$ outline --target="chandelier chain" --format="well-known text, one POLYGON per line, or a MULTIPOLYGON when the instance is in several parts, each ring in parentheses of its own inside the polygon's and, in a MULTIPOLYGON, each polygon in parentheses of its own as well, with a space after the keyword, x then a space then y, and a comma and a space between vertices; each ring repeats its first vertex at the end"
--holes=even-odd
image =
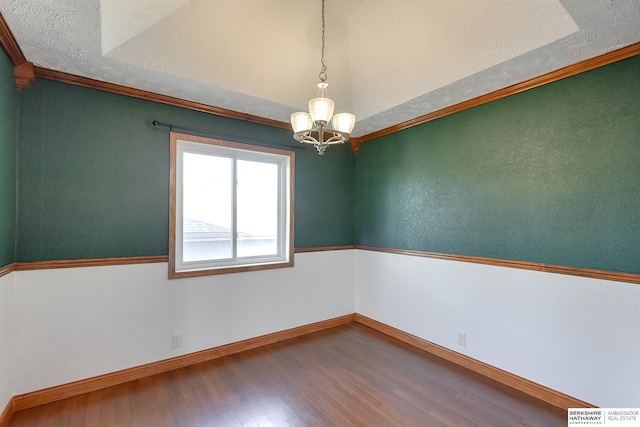
POLYGON ((327 68, 325 62, 325 0, 322 0, 322 14, 321 12, 322 20, 322 39, 321 50, 321 69, 319 75, 320 81, 324 83, 327 79, 327 73, 326 75, 327 68))
POLYGON ((321 28, 322 32, 321 43, 321 67, 319 75, 320 81, 317 85, 318 89, 318 97, 309 101, 309 112, 296 112, 291 115, 291 121, 294 132, 293 138, 301 143, 313 144, 317 150, 319 155, 323 155, 329 145, 347 142, 355 124, 355 115, 348 113, 333 114, 335 102, 327 97, 327 67, 325 63, 325 0, 321 0, 321 28))

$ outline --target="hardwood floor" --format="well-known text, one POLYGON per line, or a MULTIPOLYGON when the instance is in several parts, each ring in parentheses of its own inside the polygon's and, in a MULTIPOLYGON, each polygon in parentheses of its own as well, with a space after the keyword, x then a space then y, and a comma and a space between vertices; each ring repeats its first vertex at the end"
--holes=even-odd
POLYGON ((72 426, 317 426, 566 426, 566 412, 356 323, 352 323, 305 336, 131 382, 19 412, 12 417, 9 427, 72 426))

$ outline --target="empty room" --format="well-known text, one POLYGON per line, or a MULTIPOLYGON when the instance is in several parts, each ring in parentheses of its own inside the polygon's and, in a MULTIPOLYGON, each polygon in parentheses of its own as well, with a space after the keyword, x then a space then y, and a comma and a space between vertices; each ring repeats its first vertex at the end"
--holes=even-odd
POLYGON ((487 426, 640 425, 640 2, 633 0, 426 1, 346 0, 83 0, 0 0, 0 297, 0 427, 45 426, 487 426))

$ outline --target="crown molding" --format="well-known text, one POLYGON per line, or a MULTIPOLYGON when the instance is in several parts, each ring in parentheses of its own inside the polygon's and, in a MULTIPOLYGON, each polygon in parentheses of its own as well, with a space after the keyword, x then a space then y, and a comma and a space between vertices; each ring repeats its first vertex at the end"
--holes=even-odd
POLYGON ((14 67, 14 75, 16 82, 16 87, 19 92, 26 88, 30 86, 35 81, 36 77, 35 73, 35 69, 32 63, 28 62, 25 62, 21 64, 14 67))
MULTIPOLYGON (((640 42, 577 63, 543 75, 439 110, 366 135, 351 138, 350 143, 354 153, 358 153, 362 143, 484 104, 543 85, 640 54, 640 42)), ((289 123, 231 110, 197 102, 93 79, 40 67, 34 67, 35 77, 42 78, 142 99, 249 122, 285 129, 290 129, 289 123)), ((0 42, 15 66, 28 62, 1 14, 0 15, 0 42)), ((16 82, 20 91, 34 80, 29 75, 26 67, 20 71, 20 82, 16 82)))
POLYGON ((1 13, 0 15, 0 43, 9 57, 14 66, 14 74, 16 87, 18 91, 23 90, 35 81, 35 72, 33 64, 27 61, 17 42, 1 13))
POLYGON ((143 90, 111 83, 40 67, 35 67, 35 73, 37 78, 42 78, 79 86, 127 96, 156 102, 184 108, 248 122, 286 129, 290 129, 290 125, 284 122, 252 115, 184 99, 143 90))
POLYGON ((442 109, 366 135, 357 139, 359 143, 365 142, 444 117, 481 105, 494 101, 531 89, 569 77, 607 65, 640 54, 640 42, 577 63, 510 86, 442 109))
POLYGON ((27 60, 24 55, 20 48, 2 14, 0 14, 0 42, 11 61, 15 66, 25 63, 27 60))

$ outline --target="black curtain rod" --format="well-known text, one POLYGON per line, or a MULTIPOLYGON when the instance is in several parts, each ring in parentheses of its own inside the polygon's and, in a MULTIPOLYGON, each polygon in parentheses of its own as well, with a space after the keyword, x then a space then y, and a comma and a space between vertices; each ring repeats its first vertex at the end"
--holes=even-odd
POLYGON ((307 147, 296 145, 289 145, 270 142, 257 139, 244 137, 199 129, 164 123, 154 120, 151 122, 155 126, 167 127, 170 131, 179 130, 194 133, 207 135, 236 142, 240 142, 257 143, 258 145, 276 148, 281 148, 289 150, 299 150, 306 151, 307 147))

